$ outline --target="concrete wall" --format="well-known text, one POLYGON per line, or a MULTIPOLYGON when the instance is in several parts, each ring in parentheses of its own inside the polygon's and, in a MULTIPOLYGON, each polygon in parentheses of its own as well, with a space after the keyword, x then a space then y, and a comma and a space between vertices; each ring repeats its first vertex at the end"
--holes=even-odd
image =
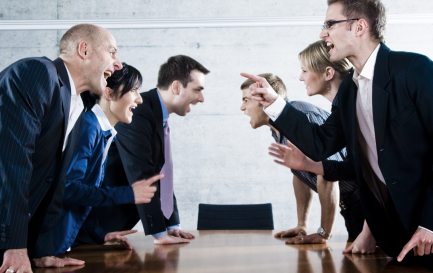
MULTIPOLYGON (((111 29, 118 41, 121 59, 139 68, 144 77, 143 90, 154 88, 159 67, 169 56, 180 54, 190 55, 198 60, 212 71, 206 79, 205 103, 194 107, 189 115, 183 118, 175 116, 171 117, 172 137, 175 167, 175 186, 183 229, 192 229, 196 227, 198 203, 253 203, 272 202, 276 230, 296 225, 296 211, 290 171, 275 164, 267 154, 267 147, 272 141, 269 130, 265 127, 253 131, 249 125, 249 119, 239 111, 241 99, 239 87, 243 80, 238 74, 243 71, 254 73, 273 72, 281 76, 287 84, 290 99, 307 100, 329 109, 329 104, 322 98, 306 98, 304 85, 298 81, 299 67, 297 55, 306 45, 318 39, 320 28, 326 9, 325 0, 259 1, 246 0, 232 1, 183 1, 131 0, 122 4, 113 0, 101 1, 75 0, 7 1, 1 0, 0 5, 0 69, 19 58, 44 55, 53 58, 57 56, 58 41, 64 30, 61 26, 56 29, 56 24, 66 20, 95 21, 103 24, 105 20, 128 20, 153 19, 168 23, 174 19, 180 20, 222 18, 243 20, 257 16, 257 22, 264 22, 268 18, 286 18, 293 25, 254 27, 254 20, 242 27, 206 27, 199 23, 195 27, 179 28, 174 25, 164 28, 131 27, 111 29), (54 29, 29 30, 40 20, 53 20, 54 29), (7 23, 24 22, 24 27, 8 27, 7 23)), ((433 47, 432 22, 427 19, 414 24, 414 20, 433 17, 419 15, 419 13, 433 12, 433 1, 418 1, 416 6, 401 0, 386 0, 386 4, 391 18, 387 34, 387 43, 392 49, 416 51, 433 57, 433 47)), ((315 231, 319 225, 320 214, 318 200, 316 195, 311 210, 309 231, 315 231)), ((333 234, 346 234, 342 218, 338 215, 333 234)))

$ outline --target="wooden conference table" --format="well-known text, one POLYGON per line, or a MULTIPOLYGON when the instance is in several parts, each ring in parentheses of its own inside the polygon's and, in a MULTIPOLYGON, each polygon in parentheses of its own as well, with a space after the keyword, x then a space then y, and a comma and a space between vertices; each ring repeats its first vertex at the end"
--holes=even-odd
POLYGON ((381 253, 363 256, 357 255, 343 255, 342 252, 346 244, 344 238, 333 238, 325 245, 285 245, 284 241, 274 238, 271 231, 194 231, 196 239, 187 244, 173 245, 153 245, 152 236, 146 236, 142 233, 128 236, 135 248, 131 251, 99 246, 85 246, 74 249, 68 256, 86 261, 86 265, 81 267, 35 269, 34 273, 63 273, 67 272, 92 273, 107 272, 112 273, 129 272, 127 273, 138 272, 154 273, 161 272, 170 273, 174 272, 191 273, 269 273, 285 272, 310 273, 316 272, 337 273, 349 272, 354 273, 395 272, 415 272, 419 273, 428 271, 422 268, 415 268, 389 263, 390 259, 381 253))

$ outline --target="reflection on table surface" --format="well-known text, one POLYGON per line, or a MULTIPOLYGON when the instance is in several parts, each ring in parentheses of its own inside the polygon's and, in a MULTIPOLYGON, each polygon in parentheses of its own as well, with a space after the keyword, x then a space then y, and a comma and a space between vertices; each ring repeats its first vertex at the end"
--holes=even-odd
POLYGON ((74 272, 87 273, 108 272, 112 273, 123 272, 142 272, 151 273, 155 272, 216 273, 292 272, 305 273, 346 273, 403 272, 407 273, 416 272, 431 272, 419 267, 415 268, 397 264, 380 252, 373 255, 343 255, 342 252, 346 245, 343 238, 333 238, 325 245, 285 245, 283 240, 275 239, 271 231, 195 231, 196 239, 187 244, 169 245, 154 245, 152 237, 141 233, 128 236, 134 247, 133 250, 119 250, 114 247, 92 246, 84 246, 74 249, 68 256, 86 261, 86 266, 59 268, 35 269, 34 273, 57 273, 74 272))

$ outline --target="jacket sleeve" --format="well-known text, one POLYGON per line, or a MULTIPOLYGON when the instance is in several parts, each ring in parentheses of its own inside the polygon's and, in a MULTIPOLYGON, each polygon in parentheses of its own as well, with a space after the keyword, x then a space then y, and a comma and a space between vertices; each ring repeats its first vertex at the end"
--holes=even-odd
MULTIPOLYGON (((432 146, 433 132, 433 62, 429 59, 425 57, 417 59, 410 66, 410 71, 413 75, 407 79, 408 89, 413 100, 419 117, 428 136, 427 141, 429 141, 430 147, 430 151, 432 146)), ((420 225, 433 231, 433 178, 430 176, 430 180, 423 192, 424 196, 424 200, 422 201, 420 225)), ((430 158, 430 167, 429 165, 430 174, 433 169, 432 161, 430 158)))
POLYGON ((303 152, 314 161, 322 161, 331 155, 342 149, 345 145, 344 135, 342 131, 341 123, 338 112, 335 108, 339 106, 333 106, 333 110, 331 114, 323 124, 319 125, 310 122, 307 116, 302 112, 296 109, 287 102, 286 105, 278 118, 273 122, 270 123, 303 152))
POLYGON ((59 89, 57 78, 55 68, 51 68, 42 62, 35 59, 17 62, 0 73, 0 195, 0 249, 25 248, 27 244, 28 224, 31 216, 28 208, 29 196, 29 186, 34 166, 32 160, 38 136, 41 130, 41 122, 50 105, 50 99, 54 91, 59 89))
POLYGON ((125 186, 110 188, 101 188, 96 186, 97 182, 103 178, 102 150, 99 144, 102 140, 102 135, 99 128, 89 117, 93 113, 87 113, 82 116, 83 120, 79 128, 73 128, 79 130, 79 140, 78 145, 74 147, 74 151, 71 160, 68 165, 66 173, 64 200, 65 206, 90 206, 94 207, 99 206, 107 206, 119 204, 133 203, 134 199, 131 186, 125 186), (94 172, 92 176, 87 174, 94 172), (91 164, 95 164, 97 162, 96 166, 91 164))
POLYGON ((324 172, 324 179, 330 181, 352 180, 356 180, 356 175, 353 167, 347 159, 343 161, 330 160, 326 160, 322 161, 324 172))

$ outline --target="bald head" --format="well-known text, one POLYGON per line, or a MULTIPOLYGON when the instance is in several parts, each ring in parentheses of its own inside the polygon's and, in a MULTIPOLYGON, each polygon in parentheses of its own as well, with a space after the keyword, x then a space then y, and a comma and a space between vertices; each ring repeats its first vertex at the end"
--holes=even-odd
POLYGON ((77 92, 81 92, 87 90, 97 95, 101 95, 104 91, 107 84, 106 80, 110 76, 117 70, 121 69, 122 65, 117 54, 118 49, 116 41, 113 35, 107 30, 99 26, 88 24, 80 24, 72 27, 63 35, 60 41, 60 56, 74 81, 77 92))
POLYGON ((77 48, 78 44, 83 40, 95 45, 98 45, 104 36, 108 35, 108 31, 101 27, 95 25, 89 24, 79 24, 72 27, 68 30, 66 32, 62 37, 60 41, 60 55, 70 55, 74 53, 77 48))

